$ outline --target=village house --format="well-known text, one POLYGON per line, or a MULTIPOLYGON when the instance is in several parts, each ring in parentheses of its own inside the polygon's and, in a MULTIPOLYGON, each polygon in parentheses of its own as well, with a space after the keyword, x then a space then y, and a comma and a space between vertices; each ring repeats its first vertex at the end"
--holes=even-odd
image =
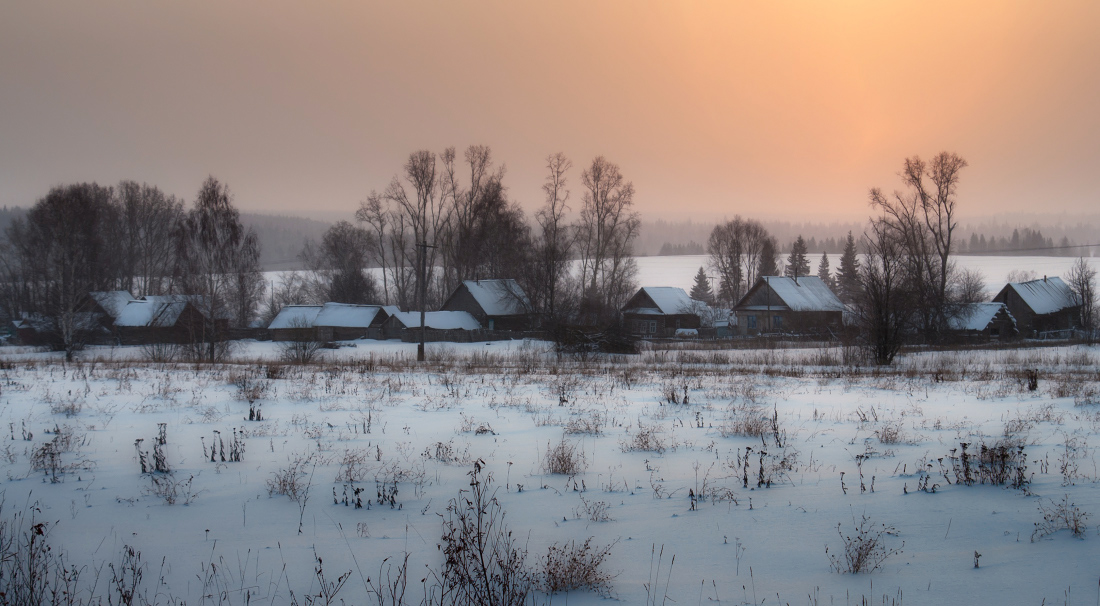
POLYGON ((993 339, 1010 339, 1018 335, 1016 321, 1005 304, 994 302, 968 304, 959 313, 948 320, 948 339, 972 341, 987 341, 993 339))
POLYGON ((846 308, 840 300, 818 276, 803 276, 796 278, 772 276, 759 277, 756 282, 734 307, 737 334, 744 336, 781 332, 798 334, 833 335, 841 329, 846 308))
MULTIPOLYGON (((162 296, 147 296, 140 300, 131 300, 122 308, 114 322, 119 341, 123 344, 175 343, 179 344, 205 342, 210 336, 205 333, 210 328, 205 315, 197 304, 200 300, 194 295, 164 295, 162 296)), ((228 314, 223 314, 215 320, 213 328, 221 335, 228 333, 228 314)))
POLYGON ((674 337, 678 330, 697 329, 701 328, 701 320, 698 311, 699 307, 706 304, 692 300, 684 289, 676 287, 642 287, 621 309, 623 325, 630 334, 646 337, 674 337))
POLYGON ((94 291, 89 293, 89 300, 90 312, 99 316, 101 324, 108 328, 113 328, 115 322, 127 303, 136 298, 128 291, 122 290, 114 291, 94 291))
POLYGON ((1032 281, 1006 284, 994 298, 993 302, 1004 303, 1016 322, 1021 335, 1029 337, 1041 336, 1045 333, 1055 331, 1067 331, 1077 326, 1080 313, 1080 306, 1068 285, 1058 277, 1044 277, 1032 281))
POLYGON ((530 310, 531 305, 524 291, 514 279, 494 279, 490 280, 464 280, 440 307, 440 311, 463 311, 469 313, 487 330, 503 330, 516 331, 529 330, 535 327, 536 321, 530 310))

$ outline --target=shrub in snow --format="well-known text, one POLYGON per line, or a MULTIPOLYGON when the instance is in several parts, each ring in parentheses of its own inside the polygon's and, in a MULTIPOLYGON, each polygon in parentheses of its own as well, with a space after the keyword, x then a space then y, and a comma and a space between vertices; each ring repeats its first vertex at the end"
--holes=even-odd
POLYGON ((519 606, 527 603, 534 584, 525 563, 527 553, 504 523, 505 513, 494 495, 492 487, 492 475, 484 472, 483 461, 478 460, 469 474, 470 480, 469 489, 462 491, 462 495, 450 501, 444 518, 442 539, 440 547, 445 559, 442 568, 437 572, 433 571, 430 592, 425 601, 430 604, 448 605, 469 604, 492 604, 500 606, 519 606))
POLYGON ((1038 539, 1055 533, 1063 529, 1070 530, 1075 537, 1083 538, 1084 534, 1088 527, 1085 523, 1091 514, 1084 512, 1070 501, 1067 493, 1060 502, 1049 500, 1049 506, 1040 501, 1038 508, 1043 517, 1043 521, 1035 523, 1035 529, 1031 537, 1032 543, 1038 539))
POLYGON ((586 467, 586 460, 584 454, 574 443, 566 441, 564 437, 558 444, 548 444, 545 458, 542 467, 543 472, 548 474, 573 475, 583 472, 586 467))
POLYGON ((895 528, 882 524, 875 524, 867 515, 862 515, 860 521, 855 523, 854 531, 848 534, 844 534, 841 523, 836 526, 841 539, 842 549, 831 552, 826 545, 826 553, 834 570, 840 573, 861 573, 874 571, 890 556, 902 553, 901 548, 887 547, 888 538, 898 535, 895 528))
POLYGON ((605 597, 611 597, 612 581, 615 575, 604 569, 603 565, 615 543, 601 547, 592 545, 593 536, 589 538, 579 545, 572 541, 563 545, 555 544, 550 546, 547 553, 542 559, 536 574, 539 589, 549 594, 577 590, 585 590, 594 592, 605 597))

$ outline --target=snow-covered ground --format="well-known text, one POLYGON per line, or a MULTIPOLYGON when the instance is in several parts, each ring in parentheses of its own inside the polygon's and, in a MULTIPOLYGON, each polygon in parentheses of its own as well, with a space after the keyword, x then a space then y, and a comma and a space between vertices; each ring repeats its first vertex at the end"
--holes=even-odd
MULTIPOLYGON (((1100 514, 1096 443, 1100 425, 1100 347, 1070 347, 910 354, 890 369, 845 366, 845 349, 658 351, 612 360, 557 360, 544 342, 430 345, 427 368, 416 367, 414 344, 363 341, 330 353, 325 365, 280 368, 273 343, 245 343, 233 354, 238 363, 210 368, 139 363, 137 348, 91 348, 78 364, 62 364, 54 355, 13 348, 0 349, 0 398, 3 517, 36 505, 35 519, 49 523, 48 542, 104 588, 126 545, 140 550, 148 592, 189 602, 285 604, 319 592, 315 556, 329 581, 351 570, 337 602, 367 604, 366 578, 377 580, 382 560, 411 553, 407 601, 419 604, 426 566, 440 567, 441 515, 468 484, 474 460, 483 459, 510 528, 535 568, 551 544, 594 537, 593 545, 613 545, 605 568, 615 574, 613 596, 624 603, 827 604, 1035 604, 1090 603, 1100 598, 1100 541, 1093 517, 1080 538, 1065 529, 1032 539, 1036 526, 1065 496, 1084 513, 1100 514), (874 573, 839 574, 830 563, 864 516, 893 530, 879 537, 891 554, 874 573), (963 441, 970 457, 983 445, 1009 444, 1015 461, 1023 447, 1026 486, 959 484, 969 470, 977 481, 980 463, 960 460, 963 441), (303 508, 288 496, 269 495, 267 483, 295 460, 303 461, 301 482, 310 486, 303 508), (564 441, 583 455, 583 471, 571 476, 546 473, 547 452, 564 441), (161 423, 168 474, 140 473, 139 449, 151 460, 161 423), (379 484, 398 478, 393 504, 343 505, 345 491, 376 502, 379 484), (33 455, 54 440, 59 446, 58 474, 32 469, 33 455), (212 444, 224 440, 230 460, 234 433, 244 446, 239 461, 210 461, 212 444), (154 478, 176 484, 181 493, 173 506, 152 492, 154 478), (1038 369, 1038 388, 1029 390, 1026 370, 1038 369), (264 420, 248 421, 251 396, 264 420)), ((584 591, 553 597, 555 603, 595 604, 603 598, 584 591)))

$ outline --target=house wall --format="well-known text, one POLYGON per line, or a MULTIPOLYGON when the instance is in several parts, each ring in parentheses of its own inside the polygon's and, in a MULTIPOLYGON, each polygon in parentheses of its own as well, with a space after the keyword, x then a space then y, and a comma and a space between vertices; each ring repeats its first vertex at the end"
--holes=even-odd
POLYGON ((645 337, 673 337, 677 329, 697 329, 701 327, 701 321, 698 316, 691 314, 678 314, 672 315, 623 313, 623 325, 629 334, 645 337))
POLYGON ((781 310, 740 310, 735 312, 737 319, 737 327, 731 327, 734 333, 743 336, 751 336, 768 333, 820 334, 825 335, 833 334, 842 329, 843 313, 839 311, 821 311, 801 312, 785 309, 781 310))
POLYGON ((472 295, 464 284, 461 284, 447 301, 440 307, 440 311, 464 311, 469 313, 483 326, 487 326, 487 316, 484 310, 472 295))

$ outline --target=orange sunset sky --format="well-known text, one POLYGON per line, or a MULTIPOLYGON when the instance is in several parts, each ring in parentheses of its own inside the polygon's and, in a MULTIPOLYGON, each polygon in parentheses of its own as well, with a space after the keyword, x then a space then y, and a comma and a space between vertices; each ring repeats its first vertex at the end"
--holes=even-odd
POLYGON ((562 150, 573 160, 574 209, 580 202, 580 166, 600 153, 618 164, 637 189, 636 206, 646 218, 707 220, 724 215, 858 220, 866 216, 868 187, 894 188, 903 157, 954 150, 968 160, 958 195, 965 216, 1004 212, 1091 213, 1100 206, 1100 1, 1075 1, 639 1, 398 1, 51 1, 7 0, 0 4, 0 204, 28 206, 55 184, 83 180, 113 183, 123 178, 147 181, 190 201, 207 173, 228 182, 241 209, 292 214, 351 213, 371 189, 382 189, 412 150, 485 143, 508 168, 510 195, 530 211, 540 204, 545 155, 562 150))

